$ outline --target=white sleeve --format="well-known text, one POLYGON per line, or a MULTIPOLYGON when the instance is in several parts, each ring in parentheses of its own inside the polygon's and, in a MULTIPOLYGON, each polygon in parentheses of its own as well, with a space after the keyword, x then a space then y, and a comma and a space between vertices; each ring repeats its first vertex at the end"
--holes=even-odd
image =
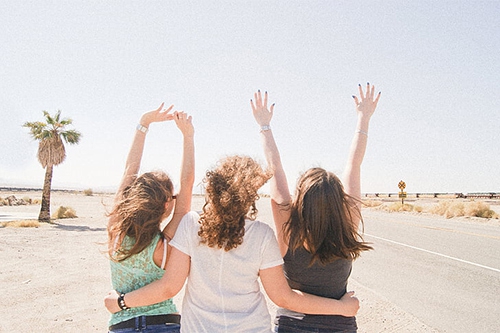
POLYGON ((169 244, 187 255, 191 256, 192 245, 195 240, 193 238, 193 228, 197 228, 198 226, 199 215, 195 212, 188 212, 181 220, 179 224, 178 228, 173 238, 169 244))
POLYGON ((261 261, 260 270, 273 267, 281 265, 284 263, 274 231, 269 227, 267 227, 266 233, 264 237, 261 254, 261 261))

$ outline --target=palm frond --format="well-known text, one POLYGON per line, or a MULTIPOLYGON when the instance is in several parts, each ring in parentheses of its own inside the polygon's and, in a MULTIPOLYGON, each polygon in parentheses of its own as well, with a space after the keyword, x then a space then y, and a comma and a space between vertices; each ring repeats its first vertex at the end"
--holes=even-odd
POLYGON ((73 124, 72 123, 72 119, 70 118, 65 118, 61 120, 60 119, 59 124, 63 127, 69 125, 73 124))
POLYGON ((59 123, 60 123, 60 118, 61 110, 58 110, 56 114, 55 115, 54 120, 56 124, 59 123))
POLYGON ((81 133, 75 130, 68 130, 60 133, 60 134, 64 140, 66 142, 70 144, 78 144, 81 137, 82 136, 81 133))
POLYGON ((47 124, 53 126, 55 124, 55 120, 54 119, 48 112, 44 110, 43 112, 44 114, 45 119, 47 124))
POLYGON ((23 127, 29 128, 30 132, 30 134, 34 139, 38 140, 42 138, 42 132, 46 130, 47 124, 39 121, 35 121, 37 122, 24 122, 23 127))

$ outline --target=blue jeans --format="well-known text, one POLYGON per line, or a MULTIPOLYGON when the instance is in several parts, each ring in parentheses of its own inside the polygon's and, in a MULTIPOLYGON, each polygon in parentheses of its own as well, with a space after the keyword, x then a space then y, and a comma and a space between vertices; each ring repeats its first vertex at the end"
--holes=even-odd
POLYGON ((328 323, 328 316, 306 316, 304 320, 297 319, 284 316, 280 316, 275 319, 275 328, 274 332, 279 333, 308 333, 312 332, 319 333, 330 333, 334 332, 355 333, 357 332, 357 326, 354 317, 349 318, 345 317, 335 316, 337 320, 328 323), (327 318, 327 323, 322 319, 327 318))
POLYGON ((111 330, 107 332, 112 333, 139 333, 137 332, 144 333, 180 333, 180 324, 170 323, 163 324, 147 325, 145 323, 145 316, 135 317, 135 328, 126 328, 111 330))

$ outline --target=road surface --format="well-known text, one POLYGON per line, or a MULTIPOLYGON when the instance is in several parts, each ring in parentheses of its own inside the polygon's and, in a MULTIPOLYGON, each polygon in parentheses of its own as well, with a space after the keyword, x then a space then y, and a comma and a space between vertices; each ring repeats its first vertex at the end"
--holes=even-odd
POLYGON ((351 279, 384 297, 400 308, 416 317, 422 322, 440 332, 500 332, 500 224, 482 222, 478 219, 455 218, 447 219, 435 215, 419 214, 393 214, 370 209, 363 210, 365 240, 373 243, 374 251, 366 252, 355 262, 351 279))

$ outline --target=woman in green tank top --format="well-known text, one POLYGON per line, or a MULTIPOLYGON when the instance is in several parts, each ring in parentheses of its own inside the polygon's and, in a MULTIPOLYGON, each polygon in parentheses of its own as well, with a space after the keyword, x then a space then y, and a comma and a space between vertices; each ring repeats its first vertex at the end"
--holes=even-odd
MULTIPOLYGON (((190 210, 194 175, 194 128, 192 124, 192 118, 185 113, 176 111, 172 113, 173 105, 165 110, 163 102, 158 109, 143 114, 137 127, 127 159, 124 174, 115 197, 113 210, 109 214, 108 230, 111 273, 113 288, 122 294, 137 289, 162 277, 166 263, 169 240, 173 237, 181 219, 190 210), (163 171, 148 172, 138 175, 147 133, 150 125, 155 122, 163 122, 173 120, 183 136, 183 152, 179 192, 175 196, 173 184, 169 176, 163 171), (165 228, 161 231, 161 223, 174 212, 165 228)), ((180 332, 180 316, 173 301, 170 299, 153 305, 129 309, 112 314, 109 323, 109 332, 115 333, 138 332, 180 332)))

